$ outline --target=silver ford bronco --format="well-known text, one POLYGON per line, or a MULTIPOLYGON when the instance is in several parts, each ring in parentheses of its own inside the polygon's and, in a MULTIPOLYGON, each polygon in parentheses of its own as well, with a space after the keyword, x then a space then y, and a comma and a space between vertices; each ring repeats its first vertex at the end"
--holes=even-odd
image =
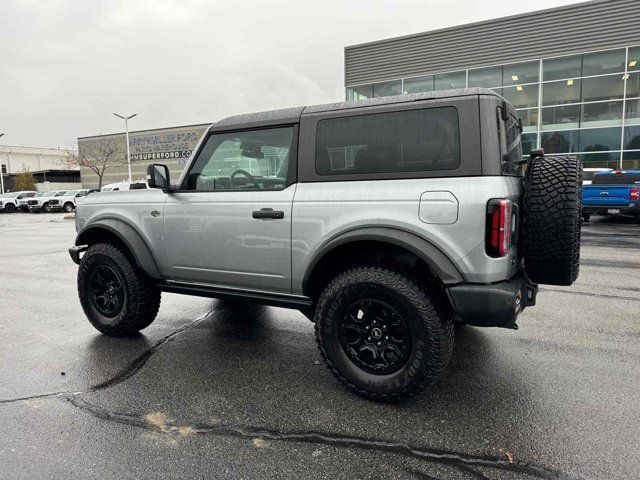
POLYGON ((77 239, 69 254, 78 265, 79 299, 90 322, 102 333, 115 336, 131 335, 150 325, 158 313, 162 291, 210 297, 236 299, 301 310, 314 324, 321 355, 340 382, 359 395, 382 401, 402 399, 432 385, 442 374, 452 353, 455 324, 516 328, 519 312, 536 303, 537 284, 570 285, 578 278, 581 202, 581 164, 573 157, 547 157, 539 150, 523 160, 520 122, 513 107, 489 89, 464 89, 298 108, 235 116, 220 121, 209 127, 176 183, 171 183, 166 165, 148 165, 148 190, 92 194, 76 210, 77 239))

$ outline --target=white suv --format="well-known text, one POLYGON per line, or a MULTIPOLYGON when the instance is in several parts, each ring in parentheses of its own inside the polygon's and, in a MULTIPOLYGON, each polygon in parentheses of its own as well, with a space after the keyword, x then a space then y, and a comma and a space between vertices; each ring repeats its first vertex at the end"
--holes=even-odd
POLYGON ((33 197, 38 193, 35 191, 20 191, 16 192, 12 192, 6 193, 4 197, 0 198, 0 210, 9 213, 13 213, 20 207, 19 203, 21 200, 25 200, 28 198, 33 197))

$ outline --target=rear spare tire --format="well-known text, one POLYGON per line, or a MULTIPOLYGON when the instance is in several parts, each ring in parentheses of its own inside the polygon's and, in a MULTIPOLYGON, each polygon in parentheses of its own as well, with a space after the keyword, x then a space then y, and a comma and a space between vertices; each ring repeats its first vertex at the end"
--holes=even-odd
POLYGON ((578 277, 579 267, 582 197, 581 165, 577 158, 566 156, 538 157, 530 161, 525 179, 523 242, 525 270, 531 281, 541 284, 570 286, 578 277))

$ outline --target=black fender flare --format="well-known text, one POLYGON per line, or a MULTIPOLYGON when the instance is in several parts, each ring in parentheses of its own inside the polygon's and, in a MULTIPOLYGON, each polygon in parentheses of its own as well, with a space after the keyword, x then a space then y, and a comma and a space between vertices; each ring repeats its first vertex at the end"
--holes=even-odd
POLYGON ((162 279, 157 264, 150 248, 140 233, 130 225, 123 220, 111 218, 105 218, 96 221, 89 224, 78 233, 75 242, 76 246, 87 245, 88 239, 99 230, 105 230, 116 236, 126 246, 133 257, 138 267, 142 269, 149 276, 156 279, 162 279))
POLYGON ((404 230, 388 227, 364 227, 348 231, 338 235, 327 242, 316 252, 305 273, 302 285, 303 291, 307 291, 307 283, 315 268, 324 256, 340 245, 357 241, 379 241, 389 243, 403 248, 411 252, 424 261, 441 281, 444 285, 453 285, 465 282, 464 278, 455 265, 439 248, 423 238, 404 230))

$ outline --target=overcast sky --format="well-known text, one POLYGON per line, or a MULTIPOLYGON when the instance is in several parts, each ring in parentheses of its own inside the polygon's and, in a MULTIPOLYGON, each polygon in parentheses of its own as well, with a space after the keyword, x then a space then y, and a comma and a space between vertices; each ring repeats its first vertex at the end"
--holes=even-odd
POLYGON ((343 47, 350 45, 578 2, 574 0, 268 0, 0 0, 0 133, 6 133, 0 144, 57 147, 71 147, 78 136, 123 131, 124 126, 112 113, 139 113, 129 126, 133 130, 211 122, 232 114, 344 100, 343 47))

